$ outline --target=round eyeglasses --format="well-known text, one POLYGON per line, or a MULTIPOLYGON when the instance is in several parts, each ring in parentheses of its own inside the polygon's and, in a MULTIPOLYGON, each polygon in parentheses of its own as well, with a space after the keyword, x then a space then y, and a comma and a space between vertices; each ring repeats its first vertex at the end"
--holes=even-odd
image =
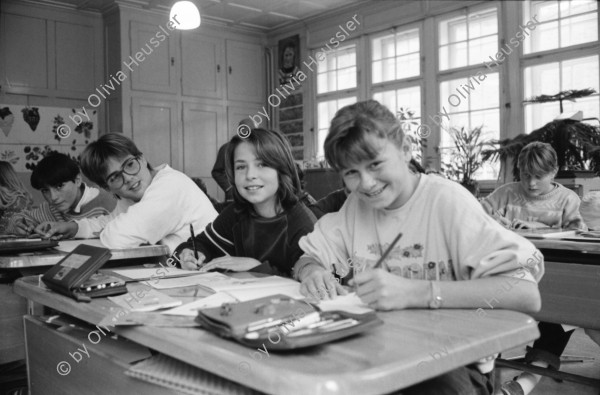
POLYGON ((113 173, 106 179, 106 183, 110 189, 118 189, 122 187, 125 182, 123 174, 132 175, 137 175, 141 168, 139 158, 133 157, 128 160, 122 165, 121 170, 113 173))

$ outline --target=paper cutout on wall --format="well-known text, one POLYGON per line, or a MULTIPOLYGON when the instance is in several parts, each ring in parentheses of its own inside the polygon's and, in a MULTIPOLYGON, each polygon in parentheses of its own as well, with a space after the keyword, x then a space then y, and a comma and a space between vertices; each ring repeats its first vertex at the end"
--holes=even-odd
POLYGON ((14 116, 8 107, 3 107, 5 108, 0 109, 0 128, 6 136, 7 138, 9 134, 11 129, 14 122, 14 116))
POLYGON ((32 106, 19 105, 0 102, 0 111, 8 107, 14 120, 9 136, 6 132, 0 134, 0 156, 6 149, 15 152, 17 161, 14 165, 16 172, 27 172, 42 158, 44 152, 57 151, 76 158, 81 154, 88 143, 98 138, 98 112, 87 110, 87 117, 76 117, 75 110, 71 107, 35 106, 40 121, 36 126, 36 132, 31 132, 31 126, 26 122, 25 117, 19 114, 23 108, 32 109, 32 106), (55 119, 64 124, 66 129, 73 131, 61 139, 53 130, 55 126, 55 119))
POLYGON ((35 131, 40 121, 40 116, 37 107, 26 107, 22 109, 23 115, 23 117, 25 121, 30 127, 32 131, 35 131))

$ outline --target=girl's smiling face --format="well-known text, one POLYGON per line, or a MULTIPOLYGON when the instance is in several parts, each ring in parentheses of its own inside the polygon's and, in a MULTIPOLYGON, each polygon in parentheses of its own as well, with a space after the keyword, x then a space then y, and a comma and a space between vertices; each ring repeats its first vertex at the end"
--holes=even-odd
POLYGON ((237 190, 243 198, 252 204, 255 210, 260 216, 267 218, 277 216, 277 193, 279 185, 277 170, 266 166, 263 161, 256 156, 256 150, 252 144, 245 142, 241 142, 234 150, 234 181, 237 190))
POLYGON ((419 176, 410 171, 408 165, 411 158, 410 145, 406 138, 400 149, 393 141, 373 136, 368 136, 367 140, 378 152, 375 158, 351 164, 346 168, 342 169, 341 174, 345 184, 351 192, 356 192, 359 198, 375 209, 395 209, 404 205, 411 197, 418 184, 419 176))
POLYGON ((154 175, 147 167, 147 162, 144 157, 137 158, 132 155, 129 155, 123 158, 118 158, 110 157, 107 161, 107 175, 105 179, 108 185, 108 190, 122 198, 129 199, 135 202, 139 202, 142 198, 146 190, 152 182, 154 175))

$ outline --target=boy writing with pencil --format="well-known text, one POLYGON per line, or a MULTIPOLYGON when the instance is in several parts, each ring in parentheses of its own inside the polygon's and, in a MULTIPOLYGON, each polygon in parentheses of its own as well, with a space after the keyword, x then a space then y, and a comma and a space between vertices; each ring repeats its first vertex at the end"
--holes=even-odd
MULTIPOLYGON (((367 268, 350 280, 360 298, 371 307, 382 310, 413 308, 487 308, 486 300, 509 279, 514 285, 510 293, 506 293, 495 308, 532 312, 539 310, 541 305, 537 282, 543 273, 543 263, 539 260, 523 269, 529 259, 539 253, 529 241, 501 226, 484 212, 474 197, 458 184, 439 177, 410 171, 411 146, 395 116, 378 102, 370 100, 341 108, 333 119, 325 144, 325 158, 341 175, 351 194, 339 212, 325 215, 316 223, 314 231, 299 241, 304 254, 294 266, 294 276, 302 283, 301 292, 306 295, 329 298, 345 292, 332 276, 332 264, 346 272, 349 258, 353 265, 367 268), (380 260, 380 268, 373 269, 380 260)), ((493 393, 493 374, 490 366, 472 364, 404 390, 404 394, 420 394, 493 393)))
POLYGON ((585 230, 586 227, 579 212, 580 200, 576 193, 555 182, 554 178, 558 170, 557 156, 555 151, 550 144, 539 142, 531 142, 522 149, 518 157, 518 166, 520 174, 520 181, 506 184, 498 188, 483 200, 482 204, 485 211, 506 227, 517 229, 532 229, 550 227, 585 230))

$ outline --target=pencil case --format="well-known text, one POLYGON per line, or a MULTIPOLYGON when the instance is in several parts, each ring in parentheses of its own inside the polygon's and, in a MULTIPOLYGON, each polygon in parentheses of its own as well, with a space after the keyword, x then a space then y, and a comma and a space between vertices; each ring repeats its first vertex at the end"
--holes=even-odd
POLYGON ((250 347, 260 347, 264 344, 271 350, 289 350, 319 345, 357 334, 384 323, 373 312, 365 314, 353 314, 342 311, 332 311, 322 312, 315 305, 283 295, 271 296, 234 304, 225 303, 220 307, 203 309, 199 311, 196 320, 206 329, 220 336, 231 339, 250 347))
POLYGON ((78 246, 44 274, 42 280, 48 288, 64 295, 69 296, 79 301, 89 301, 94 297, 107 296, 121 294, 127 292, 125 282, 119 278, 95 272, 103 266, 110 258, 111 254, 109 249, 82 244, 78 246))

